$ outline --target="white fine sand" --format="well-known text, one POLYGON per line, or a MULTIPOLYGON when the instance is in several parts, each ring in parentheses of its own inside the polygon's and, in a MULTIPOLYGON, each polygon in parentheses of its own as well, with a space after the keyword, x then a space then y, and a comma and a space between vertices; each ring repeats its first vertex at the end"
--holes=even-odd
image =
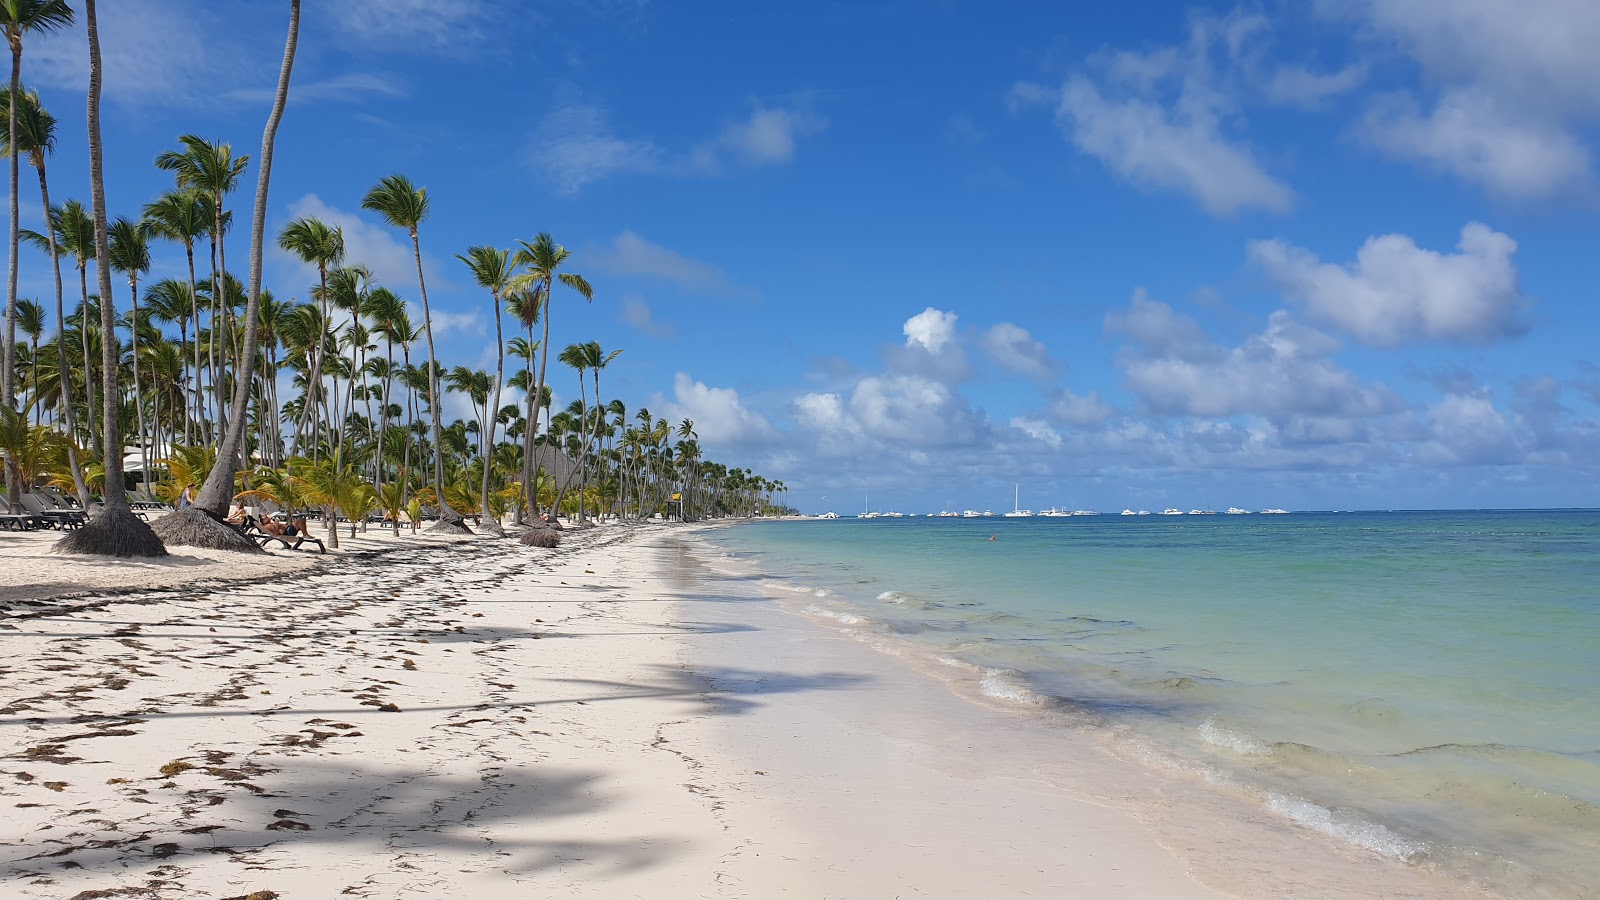
MULTIPOLYGON (((0 603, 0 893, 7 897, 400 897, 1130 897, 1459 897, 1428 873, 1337 844, 1181 778, 1116 761, 1094 736, 970 702, 901 661, 778 608, 755 575, 707 571, 690 528, 645 526, 569 532, 559 551, 528 549, 510 540, 365 537, 307 570, 313 557, 277 555, 249 575, 236 558, 180 564, 204 575, 162 582, 182 589, 0 603), (231 586, 206 580, 221 575, 272 578, 231 586)), ((6 585, 133 586, 147 569, 31 556, 1 539, 6 585)))

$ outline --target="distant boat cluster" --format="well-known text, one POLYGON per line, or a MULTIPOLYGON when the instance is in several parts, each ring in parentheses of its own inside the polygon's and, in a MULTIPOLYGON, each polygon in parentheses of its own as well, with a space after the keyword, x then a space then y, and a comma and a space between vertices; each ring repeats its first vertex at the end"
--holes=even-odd
MULTIPOLYGON (((935 513, 911 514, 895 511, 868 511, 855 515, 856 519, 901 518, 1016 518, 1098 516, 1100 512, 1090 509, 1069 510, 1053 507, 1039 512, 1019 508, 1009 512, 999 513, 988 510, 981 512, 971 509, 960 511, 947 510, 935 513)), ((1230 506, 1223 514, 1230 515, 1288 515, 1288 510, 1280 508, 1268 508, 1256 511, 1230 506)), ((1217 511, 1206 509, 1193 509, 1186 512, 1177 508, 1166 508, 1156 515, 1173 516, 1206 516, 1217 515, 1217 511)), ((1150 510, 1126 508, 1120 512, 1120 516, 1149 516, 1153 514, 1150 510)), ((829 511, 811 518, 821 519, 837 519, 841 517, 835 512, 829 511)))
MULTIPOLYGON (((1011 512, 996 513, 989 509, 981 512, 968 508, 960 512, 948 509, 937 513, 921 514, 925 518, 1017 518, 1093 516, 1101 515, 1098 511, 1090 509, 1071 510, 1055 507, 1036 513, 1032 510, 1020 508, 1020 484, 1014 490, 1014 508, 1011 512)), ((855 517, 861 519, 894 518, 916 518, 918 514, 910 514, 894 511, 871 510, 864 497, 864 511, 855 517)), ((1213 509, 1193 509, 1187 512, 1177 508, 1166 508, 1159 514, 1169 516, 1196 515, 1217 515, 1213 509)), ((1121 516, 1148 516, 1153 514, 1147 509, 1134 510, 1126 508, 1121 512, 1121 516)), ((1228 507, 1226 515, 1251 515, 1253 511, 1237 507, 1228 507)), ((1287 514, 1288 510, 1277 508, 1260 509, 1259 514, 1287 514)), ((831 510, 811 518, 826 519, 839 519, 839 515, 831 510)))

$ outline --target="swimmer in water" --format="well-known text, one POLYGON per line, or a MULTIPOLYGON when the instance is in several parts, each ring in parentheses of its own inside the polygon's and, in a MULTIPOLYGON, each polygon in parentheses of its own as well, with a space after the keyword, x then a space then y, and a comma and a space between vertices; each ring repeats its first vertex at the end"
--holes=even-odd
POLYGON ((988 539, 990 541, 994 541, 998 540, 996 536, 992 534, 988 539))

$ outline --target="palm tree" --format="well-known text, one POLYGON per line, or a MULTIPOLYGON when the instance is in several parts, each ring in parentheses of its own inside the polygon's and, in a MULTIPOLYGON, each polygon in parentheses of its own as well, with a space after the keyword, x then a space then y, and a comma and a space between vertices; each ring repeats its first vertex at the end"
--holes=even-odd
MULTIPOLYGON (((10 157, 14 146, 18 153, 26 153, 39 175, 44 209, 50 210, 45 164, 46 155, 54 149, 56 119, 41 105, 37 91, 27 91, 13 96, 8 90, 0 99, 0 113, 8 122, 1 152, 10 157)), ((51 237, 45 238, 56 280, 56 310, 58 323, 64 323, 58 256, 53 246, 51 237)), ((66 371, 64 342, 58 341, 61 371, 66 371)), ((72 433, 72 411, 67 403, 66 418, 68 433, 72 433)), ((76 447, 70 447, 72 469, 77 472, 76 447)), ((29 237, 34 233, 22 231, 20 237, 29 237)), ((34 347, 36 358, 37 342, 35 338, 34 347)))
POLYGON ((531 497, 536 508, 538 498, 528 490, 534 469, 534 460, 530 450, 538 421, 536 411, 542 407, 542 392, 536 394, 534 380, 534 363, 540 344, 533 336, 533 328, 539 321, 542 302, 537 290, 525 288, 503 293, 507 309, 525 327, 526 337, 514 338, 510 343, 512 353, 525 361, 525 365, 518 385, 525 393, 526 410, 522 433, 523 445, 521 479, 524 489, 520 492, 516 512, 516 522, 525 524, 531 497))
MULTIPOLYGON (((226 272, 224 237, 227 217, 224 208, 224 197, 235 188, 249 161, 249 156, 233 157, 231 145, 206 141, 194 134, 184 134, 177 139, 184 149, 180 151, 163 151, 155 161, 156 168, 174 172, 179 190, 190 190, 203 197, 211 217, 212 273, 212 339, 217 335, 217 305, 225 295, 224 277, 226 272)), ((217 405, 218 428, 227 414, 218 392, 220 381, 214 341, 211 347, 209 364, 214 401, 217 405)))
POLYGON ((20 298, 16 302, 18 327, 29 339, 30 361, 29 395, 35 405, 35 425, 39 424, 40 407, 38 395, 38 345, 43 333, 45 317, 44 307, 35 300, 20 298))
POLYGON ((142 476, 144 492, 147 496, 151 493, 149 448, 144 411, 142 384, 138 363, 140 352, 139 341, 138 282, 140 274, 149 271, 151 263, 148 244, 148 233, 146 228, 120 216, 109 228, 109 261, 113 269, 123 272, 127 276, 132 302, 130 317, 131 328, 132 368, 139 433, 139 445, 143 470, 142 476))
MULTIPOLYGON (((467 256, 457 255, 460 260, 467 265, 477 283, 490 291, 492 315, 495 324, 496 338, 497 365, 490 409, 497 412, 500 408, 501 388, 504 381, 504 367, 505 347, 501 323, 500 301, 513 272, 510 262, 510 251, 488 246, 475 246, 468 249, 467 256)), ((489 497, 490 467, 485 464, 482 476, 482 506, 480 520, 481 526, 492 533, 503 534, 499 521, 491 514, 489 497)), ((487 434, 484 439, 485 455, 495 446, 495 416, 489 416, 487 423, 487 434)))
MULTIPOLYGON (((265 350, 265 372, 269 374, 260 381, 270 415, 257 419, 259 427, 266 427, 265 423, 270 423, 271 437, 270 452, 263 450, 263 461, 270 465, 281 465, 285 443, 282 435, 280 409, 276 374, 279 370, 278 351, 281 344, 280 329, 285 326, 296 307, 290 302, 277 302, 269 292, 263 291, 260 301, 258 316, 258 342, 265 350)), ((266 434, 261 434, 261 442, 267 445, 266 434)))
POLYGON ((376 212, 392 226, 406 229, 412 241, 423 309, 423 326, 428 348, 429 389, 433 439, 435 446, 434 471, 434 490, 442 498, 438 505, 440 520, 432 530, 471 533, 459 514, 442 501, 443 487, 443 458, 439 451, 441 425, 438 399, 439 391, 431 316, 420 252, 418 229, 429 213, 429 199, 425 189, 417 188, 403 175, 393 174, 382 179, 363 199, 362 208, 376 212))
MULTIPOLYGON (((533 397, 542 399, 545 389, 550 327, 550 302, 553 284, 558 280, 592 303, 593 289, 581 275, 559 271, 571 254, 564 247, 555 243, 548 232, 540 232, 531 243, 519 240, 520 248, 514 256, 514 265, 527 268, 526 272, 513 278, 508 286, 512 290, 530 292, 543 310, 543 336, 540 342, 540 362, 533 397)), ((537 423, 536 418, 530 417, 530 424, 524 435, 525 461, 525 481, 531 478, 531 449, 537 423)))
POLYGON ((115 334, 115 316, 108 252, 100 113, 102 70, 95 0, 84 0, 89 52, 89 79, 87 114, 91 192, 100 304, 102 371, 102 464, 104 472, 103 504, 98 515, 54 544, 57 553, 127 556, 166 556, 165 545, 147 524, 133 515, 124 489, 121 434, 118 416, 118 344, 115 334))
MULTIPOLYGON (((257 185, 252 221, 248 292, 246 304, 243 348, 236 365, 234 393, 228 427, 218 451, 218 462, 198 494, 193 506, 220 519, 233 495, 235 472, 240 468, 243 455, 246 412, 254 379, 258 342, 265 226, 273 152, 277 130, 285 109, 297 45, 301 5, 300 0, 290 0, 290 18, 279 79, 273 105, 263 134, 257 185)), ((216 196, 219 233, 221 196, 219 192, 216 196)), ((244 160, 237 167, 242 171, 244 160)))
MULTIPOLYGON (((345 251, 342 227, 330 227, 319 219, 307 217, 292 221, 279 233, 278 244, 280 248, 317 267, 319 278, 319 290, 316 295, 322 305, 323 320, 328 321, 328 270, 342 263, 345 251)), ((320 342, 318 342, 311 360, 310 383, 320 384, 323 363, 320 342)), ((302 415, 302 422, 298 431, 303 431, 309 422, 304 418, 314 409, 309 404, 302 415)))
MULTIPOLYGON (((178 347, 181 352, 190 346, 188 338, 191 317, 195 317, 198 307, 197 299, 186 282, 168 278, 147 286, 144 299, 148 313, 153 320, 164 323, 177 325, 180 331, 178 347)), ((183 405, 182 425, 184 445, 191 443, 191 425, 192 419, 190 405, 186 398, 183 405)), ((190 385, 192 377, 196 379, 200 376, 197 368, 191 372, 187 358, 183 360, 182 386, 190 385)))
MULTIPOLYGON (((370 271, 360 266, 349 266, 332 270, 317 297, 327 315, 334 309, 350 313, 351 319, 346 342, 335 340, 335 351, 339 343, 349 343, 352 351, 348 370, 349 378, 348 392, 353 395, 354 378, 359 367, 357 359, 359 320, 361 310, 367 298, 372 277, 370 271)), ((346 408, 346 416, 334 418, 336 431, 331 439, 342 447, 346 437, 344 425, 350 411, 346 408)), ((335 407, 339 396, 337 378, 335 378, 335 407)), ((346 369, 341 360, 336 366, 341 372, 346 369)), ((335 327, 330 319, 330 330, 335 327)), ((325 361, 324 368, 330 368, 325 361)), ((319 349, 319 358, 323 355, 319 349)))
MULTIPOLYGON (((385 444, 388 436, 388 418, 390 414, 391 390, 395 369, 393 350, 396 343, 407 344, 415 337, 403 301, 389 290, 379 287, 368 293, 366 312, 374 327, 374 331, 385 339, 386 352, 381 371, 380 422, 378 434, 374 484, 381 493, 385 488, 383 474, 385 444)), ((402 481, 399 497, 399 505, 405 505, 407 488, 402 481)))
POLYGON ((591 341, 581 345, 581 352, 586 366, 593 378, 596 413, 590 442, 597 444, 600 430, 604 425, 605 408, 601 398, 599 383, 600 372, 623 351, 619 349, 606 354, 598 342, 591 341))
MULTIPOLYGON (((12 56, 9 97, 21 96, 21 68, 24 35, 45 34, 69 27, 73 21, 73 11, 64 0, 0 0, 0 27, 4 28, 12 56)), ((20 231, 19 192, 19 156, 8 149, 18 147, 18 117, 8 116, 8 133, 6 145, 10 159, 10 236, 7 293, 7 311, 2 360, 0 364, 0 403, 14 408, 14 360, 20 231)), ((13 486, 8 492, 12 510, 16 511, 21 499, 13 486)))
MULTIPOLYGON (((97 442, 98 430, 96 408, 89 321, 92 314, 87 279, 87 262, 95 258, 94 229, 93 217, 78 200, 69 200, 60 206, 49 207, 48 226, 44 234, 23 230, 23 237, 37 246, 50 251, 53 244, 52 259, 59 259, 59 253, 71 253, 80 276, 79 332, 84 373, 84 385, 88 431, 91 443, 97 442)), ((64 342, 60 348, 62 370, 66 371, 64 342)), ((63 311, 58 303, 58 319, 63 311)), ((69 431, 74 430, 69 416, 69 431)), ((82 493, 87 496, 87 488, 82 493)))
MULTIPOLYGON (((189 311, 197 338, 200 331, 199 305, 192 301, 196 294, 196 279, 194 261, 194 242, 211 227, 211 217, 199 193, 193 190, 180 190, 168 192, 144 207, 143 216, 151 236, 181 243, 185 250, 188 274, 187 293, 191 301, 189 311)), ((193 385, 193 413, 196 422, 203 418, 203 396, 199 388, 200 344, 198 339, 193 346, 193 367, 184 381, 193 385)), ((191 439, 188 417, 186 414, 184 439, 187 444, 191 439)), ((183 322, 179 321, 180 329, 186 330, 183 322)))

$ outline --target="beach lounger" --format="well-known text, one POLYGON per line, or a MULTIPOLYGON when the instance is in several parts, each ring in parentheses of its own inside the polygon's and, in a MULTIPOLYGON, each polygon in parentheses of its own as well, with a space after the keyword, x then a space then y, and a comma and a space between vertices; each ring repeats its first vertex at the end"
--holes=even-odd
POLYGON ((302 532, 294 536, 279 535, 261 532, 252 535, 264 549, 273 541, 280 543, 285 549, 292 550, 300 549, 303 544, 314 544, 319 552, 325 554, 326 550, 321 540, 302 532))
POLYGON ((31 513, 22 513, 18 514, 8 513, 0 513, 0 527, 6 530, 23 531, 33 530, 39 527, 43 527, 43 521, 31 513))
POLYGON ((55 528, 61 530, 76 529, 85 523, 86 515, 81 511, 55 508, 48 499, 35 493, 25 493, 21 495, 21 503, 27 511, 43 521, 47 527, 55 528))

